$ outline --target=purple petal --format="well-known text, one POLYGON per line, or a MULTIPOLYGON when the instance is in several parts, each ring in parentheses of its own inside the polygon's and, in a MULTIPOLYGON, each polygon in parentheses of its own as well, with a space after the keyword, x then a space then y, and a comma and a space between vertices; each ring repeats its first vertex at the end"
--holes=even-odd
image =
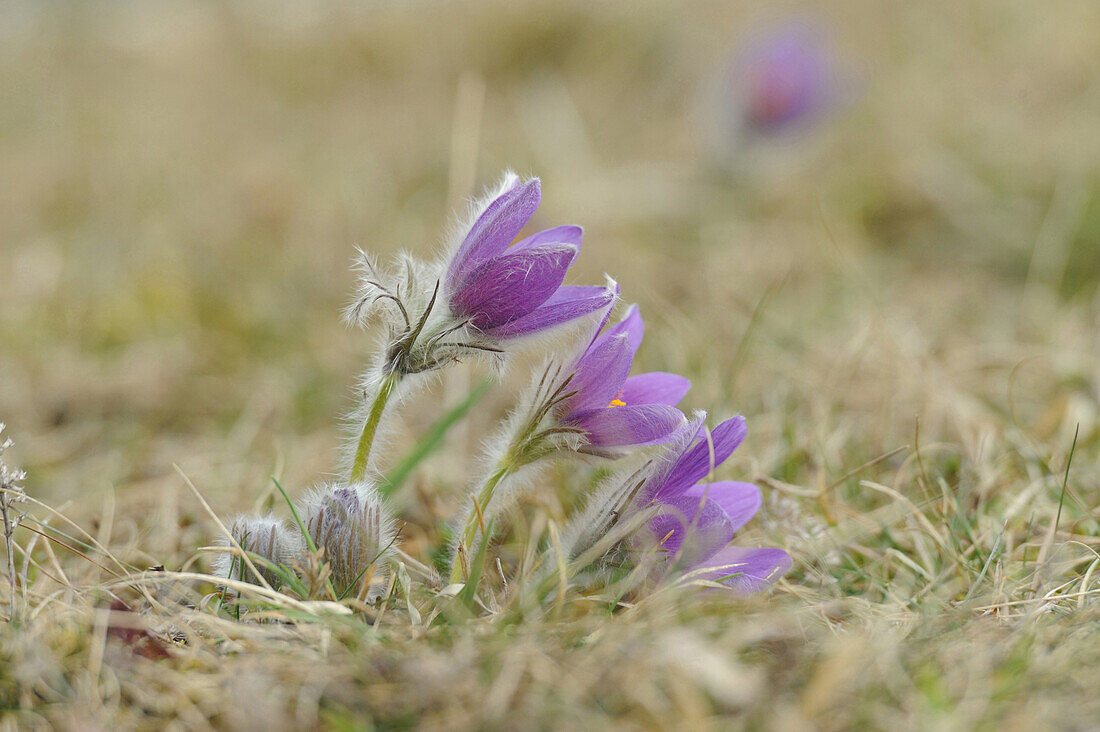
POLYGON ((491 336, 502 338, 518 337, 553 327, 582 316, 596 311, 613 303, 615 295, 611 289, 597 286, 562 286, 542 305, 526 315, 486 331, 491 336))
POLYGON ((755 592, 766 588, 791 568, 793 564, 791 557, 786 551, 776 548, 731 547, 723 548, 705 561, 705 565, 709 570, 701 578, 719 582, 742 592, 755 592))
POLYGON ((631 357, 636 353, 644 337, 644 324, 640 315, 637 305, 631 305, 626 314, 619 322, 607 330, 603 335, 599 336, 596 340, 614 338, 620 335, 626 334, 631 350, 631 357))
POLYGON ((691 382, 683 376, 661 372, 651 372, 628 377, 625 382, 619 398, 628 405, 654 403, 674 406, 679 403, 690 388, 691 382))
POLYGON ((682 494, 686 490, 704 478, 715 468, 722 464, 743 440, 747 433, 747 428, 743 417, 738 416, 722 422, 710 432, 711 440, 701 439, 682 456, 672 468, 664 485, 656 492, 659 497, 668 497, 682 494), (713 457, 711 451, 713 445, 713 457))
POLYGON ((482 330, 498 327, 528 314, 548 300, 560 286, 570 265, 577 254, 577 247, 567 244, 548 244, 500 256, 481 265, 451 297, 451 306, 457 315, 471 317, 473 326, 482 330))
POLYGON ((725 462, 742 442, 747 434, 747 426, 744 417, 736 416, 722 422, 711 431, 711 439, 714 451, 715 465, 719 465, 725 462))
POLYGON ((522 251, 542 244, 573 244, 579 251, 581 248, 583 231, 580 226, 565 225, 544 230, 522 240, 509 248, 510 252, 522 251))
POLYGON ((333 488, 330 495, 341 508, 349 515, 354 515, 358 513, 361 505, 361 498, 358 492, 354 488, 347 486, 341 486, 333 488))
POLYGON ((761 505, 761 491, 751 483, 728 481, 722 481, 706 484, 697 484, 687 489, 683 494, 687 497, 701 499, 705 494, 708 501, 716 502, 725 512, 729 518, 734 530, 739 529, 752 518, 761 505))
POLYGON ((614 294, 614 298, 605 311, 601 321, 593 331, 592 339, 590 340, 589 347, 594 343, 603 329, 606 325, 609 319, 615 303, 619 296, 620 292, 620 287, 618 283, 609 277, 608 280, 608 289, 612 290, 614 294))
POLYGON ((685 418, 679 410, 666 405, 651 404, 647 405, 633 405, 595 409, 570 416, 562 421, 586 431, 590 445, 604 447, 656 444, 670 439, 678 427, 684 423, 685 418))
POLYGON ((649 526, 668 553, 675 556, 679 565, 694 566, 704 562, 728 544, 734 535, 734 529, 724 511, 716 503, 708 501, 704 503, 696 498, 679 497, 662 503, 660 512, 650 520, 649 526))
POLYGON ((515 186, 492 201, 473 225, 452 260, 446 278, 446 290, 452 293, 461 288, 469 276, 479 267, 495 257, 501 255, 534 214, 541 200, 540 181, 536 178, 515 186))
POLYGON ((569 390, 577 393, 564 404, 564 413, 575 414, 585 411, 609 406, 619 394, 629 373, 634 355, 640 344, 645 329, 636 306, 631 306, 626 315, 620 322, 595 338, 578 360, 569 390))
POLYGON ((705 424, 706 412, 698 409, 693 415, 691 420, 685 422, 670 438, 667 445, 658 458, 651 473, 638 493, 637 500, 639 506, 644 506, 656 499, 658 493, 663 487, 666 482, 671 471, 687 449, 694 443, 698 434, 705 424))
POLYGON ((589 347, 577 362, 567 390, 574 393, 561 405, 560 412, 563 419, 584 412, 608 407, 621 390, 631 367, 632 355, 628 339, 624 334, 612 339, 601 339, 589 347))

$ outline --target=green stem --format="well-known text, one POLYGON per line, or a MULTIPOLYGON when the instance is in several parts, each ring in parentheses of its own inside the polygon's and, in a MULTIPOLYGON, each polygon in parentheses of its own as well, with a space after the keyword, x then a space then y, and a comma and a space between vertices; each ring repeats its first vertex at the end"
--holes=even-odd
POLYGON ((498 464, 496 468, 484 484, 475 499, 476 503, 474 508, 471 512, 461 534, 459 548, 454 559, 450 575, 450 583, 464 582, 465 577, 462 564, 462 548, 466 549, 468 554, 482 521, 488 522, 486 514, 488 506, 497 487, 517 466, 510 452, 498 464))
POLYGON ((384 377, 371 408, 359 439, 350 475, 351 482, 362 480, 365 474, 373 442, 384 410, 394 390, 398 380, 397 374, 391 373, 384 377))

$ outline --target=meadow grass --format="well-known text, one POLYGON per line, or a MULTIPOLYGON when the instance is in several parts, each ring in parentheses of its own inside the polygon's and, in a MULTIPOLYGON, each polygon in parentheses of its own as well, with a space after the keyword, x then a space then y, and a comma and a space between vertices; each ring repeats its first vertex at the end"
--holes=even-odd
POLYGON ((11 203, 0 215, 0 414, 16 444, 3 459, 28 471, 16 543, 17 597, 0 581, 0 604, 14 616, 0 626, 0 718, 7 727, 432 728, 1090 729, 1100 717, 1100 330, 1100 146, 1095 62, 1100 10, 1089 2, 894 5, 836 2, 823 13, 862 76, 859 100, 810 136, 756 151, 751 168, 723 170, 699 133, 697 91, 744 29, 769 18, 708 3, 621 6, 564 3, 331 7, 308 14, 276 4, 10 6, 0 33, 0 179, 11 203), (771 591, 748 597, 669 586, 593 592, 558 583, 541 603, 516 572, 534 548, 548 547, 593 473, 559 466, 510 513, 477 595, 439 593, 432 552, 477 466, 477 449, 523 386, 520 366, 484 389, 482 369, 465 364, 403 410, 384 459, 401 522, 403 561, 378 605, 332 600, 320 570, 286 593, 242 583, 223 593, 207 574, 228 515, 264 509, 291 520, 279 486, 295 498, 334 471, 354 380, 373 344, 370 334, 344 329, 337 316, 352 292, 354 247, 429 254, 460 201, 508 166, 543 178, 542 222, 577 222, 587 230, 576 282, 614 275, 649 324, 638 369, 681 372, 695 383, 684 407, 746 416, 750 435, 718 477, 760 484, 765 505, 736 543, 787 548, 795 566, 771 591), (437 422, 476 391, 480 398, 460 419, 437 422))

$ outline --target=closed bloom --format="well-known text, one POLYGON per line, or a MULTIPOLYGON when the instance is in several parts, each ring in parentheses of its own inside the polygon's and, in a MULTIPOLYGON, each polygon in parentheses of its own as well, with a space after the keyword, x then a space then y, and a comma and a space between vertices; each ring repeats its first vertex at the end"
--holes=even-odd
POLYGON ((330 566, 334 589, 342 596, 359 586, 361 599, 373 599, 380 591, 380 582, 373 581, 384 576, 386 561, 393 552, 397 534, 394 522, 376 489, 368 483, 359 482, 348 485, 326 486, 305 501, 303 511, 306 528, 315 546, 324 551, 324 557, 330 566))
MULTIPOLYGON (((270 516, 239 516, 233 522, 229 531, 233 539, 243 550, 261 559, 252 563, 269 585, 277 589, 283 581, 275 570, 275 566, 288 568, 302 556, 303 545, 300 533, 287 527, 285 522, 270 516)), ((259 583, 248 567, 239 556, 227 553, 219 556, 215 563, 214 571, 216 575, 227 578, 259 583)))
POLYGON ((660 372, 653 372, 628 376, 633 360, 644 336, 644 324, 636 306, 631 306, 622 320, 595 338, 577 361, 566 388, 568 395, 556 406, 555 411, 560 425, 580 429, 587 444, 600 448, 655 444, 668 440, 685 421, 683 414, 675 407, 690 388, 690 381, 682 376, 660 372))
POLYGON ((704 413, 700 413, 680 433, 663 460, 641 484, 636 496, 637 507, 656 505, 659 511, 649 522, 649 528, 667 556, 689 571, 700 570, 700 576, 743 591, 755 591, 768 586, 792 566, 791 558, 784 550, 772 548, 748 548, 727 546, 736 533, 759 509, 761 502, 760 490, 750 483, 727 481, 701 483, 714 468, 722 464, 743 440, 747 432, 744 418, 736 417, 724 421, 707 434, 704 413))

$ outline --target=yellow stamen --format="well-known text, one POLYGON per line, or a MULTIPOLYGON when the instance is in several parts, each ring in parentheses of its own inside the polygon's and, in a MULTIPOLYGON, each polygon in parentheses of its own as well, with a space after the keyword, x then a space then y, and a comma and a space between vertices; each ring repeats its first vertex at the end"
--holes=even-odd
POLYGON ((608 406, 610 408, 620 406, 626 406, 625 402, 615 397, 608 406))

